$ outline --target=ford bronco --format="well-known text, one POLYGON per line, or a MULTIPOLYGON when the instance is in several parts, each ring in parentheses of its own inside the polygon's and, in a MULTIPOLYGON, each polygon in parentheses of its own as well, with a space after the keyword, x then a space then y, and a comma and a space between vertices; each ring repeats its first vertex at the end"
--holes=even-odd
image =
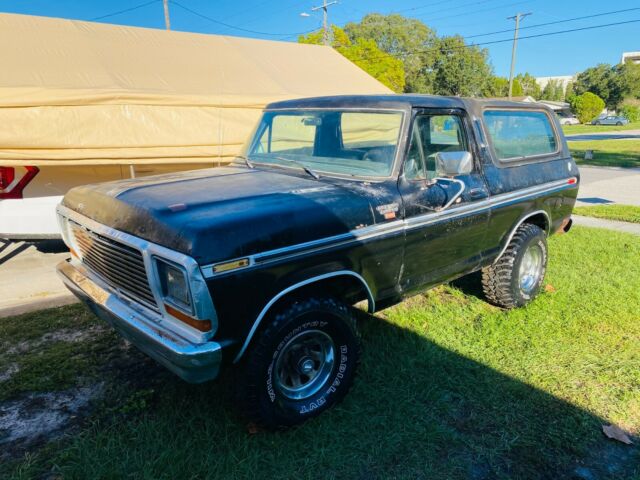
POLYGON ((384 96, 340 96, 284 101, 268 105, 242 154, 226 167, 77 187, 68 192, 58 209, 59 221, 72 258, 58 265, 58 272, 68 288, 127 339, 187 382, 201 382, 215 378, 223 365, 237 364, 240 401, 251 420, 270 428, 293 425, 322 412, 343 398, 353 381, 361 350, 352 306, 361 301, 371 313, 387 307, 416 292, 478 271, 487 300, 503 308, 523 307, 541 290, 548 257, 547 236, 569 230, 580 177, 554 113, 543 105, 418 95, 384 96))

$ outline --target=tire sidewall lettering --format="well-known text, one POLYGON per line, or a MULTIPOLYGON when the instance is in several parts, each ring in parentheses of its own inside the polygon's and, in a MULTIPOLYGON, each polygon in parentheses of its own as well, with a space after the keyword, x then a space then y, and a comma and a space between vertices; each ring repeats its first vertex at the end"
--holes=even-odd
POLYGON ((340 337, 344 338, 341 331, 332 327, 327 321, 319 320, 308 320, 293 328, 285 334, 275 347, 266 371, 266 380, 265 385, 268 401, 273 404, 278 404, 282 408, 289 410, 293 409, 300 415, 309 415, 328 404, 332 395, 336 394, 344 382, 350 366, 349 346, 340 337), (330 335, 336 344, 336 356, 339 360, 326 384, 320 392, 306 399, 297 401, 284 398, 277 390, 274 385, 276 376, 275 367, 280 354, 289 341, 297 335, 308 329, 319 329, 330 335))

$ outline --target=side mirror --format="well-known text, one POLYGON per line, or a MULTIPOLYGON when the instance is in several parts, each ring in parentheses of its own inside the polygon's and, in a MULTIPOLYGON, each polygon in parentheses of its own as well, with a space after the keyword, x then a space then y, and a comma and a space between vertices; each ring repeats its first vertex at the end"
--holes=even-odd
POLYGON ((435 156, 437 174, 445 175, 451 177, 471 173, 473 170, 473 159, 471 153, 467 151, 452 151, 450 152, 438 152, 435 156))

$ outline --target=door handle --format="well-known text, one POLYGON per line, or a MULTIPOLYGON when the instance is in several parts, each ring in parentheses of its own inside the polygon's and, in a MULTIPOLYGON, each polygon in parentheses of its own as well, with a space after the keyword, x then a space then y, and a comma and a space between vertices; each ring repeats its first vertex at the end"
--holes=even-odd
POLYGON ((469 197, 473 200, 482 199, 480 198, 485 198, 488 196, 485 190, 484 190, 480 188, 474 188, 469 191, 469 197))

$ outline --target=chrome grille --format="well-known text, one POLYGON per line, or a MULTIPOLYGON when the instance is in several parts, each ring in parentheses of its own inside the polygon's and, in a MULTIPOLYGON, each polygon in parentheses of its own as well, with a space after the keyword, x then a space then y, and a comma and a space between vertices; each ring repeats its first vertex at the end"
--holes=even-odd
POLYGON ((158 307, 150 287, 142 254, 139 250, 91 231, 74 222, 70 221, 70 225, 82 262, 109 285, 123 295, 158 312, 158 307))

